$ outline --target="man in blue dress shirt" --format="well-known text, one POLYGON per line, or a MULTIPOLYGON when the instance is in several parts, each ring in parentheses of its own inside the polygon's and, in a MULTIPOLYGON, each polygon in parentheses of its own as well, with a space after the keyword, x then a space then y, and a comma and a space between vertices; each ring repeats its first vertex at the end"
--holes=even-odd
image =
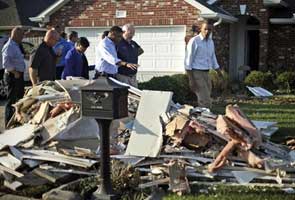
POLYGON ((191 89, 196 95, 198 99, 198 106, 201 107, 211 108, 211 92, 212 88, 211 81, 209 75, 209 70, 216 70, 218 74, 222 77, 222 74, 220 70, 220 67, 216 59, 214 43, 210 36, 212 31, 213 26, 206 21, 201 23, 201 30, 200 34, 190 39, 186 49, 185 65, 186 71, 188 75, 190 87, 191 89))
POLYGON ((74 47, 65 39, 61 37, 60 37, 58 41, 54 47, 53 48, 55 53, 58 57, 58 60, 56 66, 56 78, 57 80, 61 79, 61 75, 64 69, 65 63, 65 57, 68 51, 74 47))
POLYGON ((25 68, 24 56, 20 48, 21 43, 24 36, 24 30, 19 27, 15 27, 12 31, 10 37, 8 41, 4 46, 2 50, 2 58, 3 66, 5 70, 4 75, 4 79, 8 87, 8 98, 5 111, 5 122, 6 126, 12 116, 14 111, 12 104, 16 103, 20 99, 24 96, 24 82, 23 75, 25 68))
POLYGON ((95 68, 97 72, 95 77, 97 78, 99 75, 116 77, 115 76, 118 72, 118 68, 121 67, 126 67, 135 70, 137 69, 138 65, 134 63, 129 63, 118 58, 116 49, 116 45, 121 41, 123 32, 121 28, 117 26, 113 26, 110 30, 107 37, 104 38, 99 44, 98 48, 101 58, 100 56, 100 60, 98 63, 95 68))
POLYGON ((89 46, 89 41, 84 37, 80 37, 76 43, 75 48, 71 49, 67 54, 65 57, 65 66, 64 70, 62 74, 62 79, 67 79, 65 78, 69 76, 78 77, 83 77, 87 79, 88 77, 88 72, 87 67, 88 67, 85 61, 86 57, 84 56, 84 52, 86 51, 89 46))

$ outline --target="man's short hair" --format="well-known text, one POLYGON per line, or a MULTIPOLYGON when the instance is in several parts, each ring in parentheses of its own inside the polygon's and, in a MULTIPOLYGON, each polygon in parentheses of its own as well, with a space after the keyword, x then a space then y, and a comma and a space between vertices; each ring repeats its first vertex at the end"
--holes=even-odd
POLYGON ((78 33, 75 31, 71 31, 69 37, 70 41, 73 37, 78 37, 78 33))
POLYGON ((123 33, 123 30, 118 26, 115 26, 111 27, 111 28, 109 32, 118 33, 123 33))
POLYGON ((90 45, 88 40, 86 40, 88 39, 84 37, 80 37, 79 39, 78 37, 77 44, 78 45, 80 45, 85 48, 88 48, 89 46, 90 45))
POLYGON ((107 35, 108 37, 109 31, 107 29, 106 32, 105 30, 101 36, 102 39, 104 39, 107 35))
POLYGON ((123 31, 125 32, 132 28, 133 30, 134 28, 135 27, 131 24, 125 24, 122 28, 123 31))

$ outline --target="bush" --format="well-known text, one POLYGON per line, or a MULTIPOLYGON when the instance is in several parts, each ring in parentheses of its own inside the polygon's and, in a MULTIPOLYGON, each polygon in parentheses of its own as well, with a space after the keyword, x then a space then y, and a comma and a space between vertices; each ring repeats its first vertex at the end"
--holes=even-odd
POLYGON ((153 77, 150 81, 141 83, 139 83, 139 88, 141 89, 152 90, 167 91, 171 91, 174 93, 173 98, 174 101, 182 104, 188 101, 192 101, 195 98, 193 94, 191 93, 188 81, 188 77, 184 74, 175 74, 177 75, 158 77, 153 77))
POLYGON ((270 90, 273 89, 274 89, 273 78, 273 76, 271 72, 253 71, 245 78, 244 84, 249 86, 262 87, 270 90))
POLYGON ((292 89, 294 89, 295 87, 295 72, 289 71, 285 71, 287 72, 283 72, 277 75, 276 81, 275 81, 279 88, 279 89, 284 90, 286 90, 287 93, 291 93, 292 89))
POLYGON ((229 75, 225 71, 221 71, 222 73, 222 77, 214 70, 210 70, 209 74, 212 84, 212 95, 215 96, 219 96, 223 94, 228 94, 229 92, 229 75))
MULTIPOLYGON (((187 103, 194 103, 196 100, 196 96, 191 91, 189 84, 188 78, 186 74, 175 74, 177 75, 158 77, 154 77, 149 81, 147 82, 139 83, 139 89, 153 90, 168 91, 172 91, 174 95, 173 94, 173 98, 174 102, 178 102, 182 104, 187 103)), ((212 90, 213 96, 218 94, 219 95, 224 92, 228 90, 229 80, 228 75, 226 72, 222 72, 225 78, 219 77, 217 73, 214 71, 210 71, 209 75, 212 81, 212 90)))

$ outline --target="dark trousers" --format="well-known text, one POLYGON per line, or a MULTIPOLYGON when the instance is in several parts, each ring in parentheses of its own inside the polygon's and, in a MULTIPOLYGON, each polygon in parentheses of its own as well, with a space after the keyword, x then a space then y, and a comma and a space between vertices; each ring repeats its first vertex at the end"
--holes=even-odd
POLYGON ((19 99, 23 98, 24 92, 24 85, 23 72, 20 77, 21 78, 16 79, 13 73, 7 72, 5 72, 4 75, 4 80, 5 82, 8 86, 7 101, 5 109, 5 126, 8 123, 14 112, 14 107, 13 109, 12 104, 16 103, 19 99))
POLYGON ((61 80, 61 78, 64 68, 64 66, 59 66, 57 67, 56 68, 56 80, 61 80))

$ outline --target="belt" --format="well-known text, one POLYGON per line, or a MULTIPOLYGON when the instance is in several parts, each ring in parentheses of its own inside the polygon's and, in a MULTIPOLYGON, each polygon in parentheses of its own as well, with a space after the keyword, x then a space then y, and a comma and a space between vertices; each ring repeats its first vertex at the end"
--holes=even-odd
POLYGON ((196 71, 209 72, 209 68, 208 70, 204 69, 205 70, 199 69, 191 69, 195 71, 196 71))
POLYGON ((108 77, 113 77, 114 79, 114 74, 108 74, 110 73, 96 71, 95 77, 96 76, 97 77, 101 76, 108 77))

